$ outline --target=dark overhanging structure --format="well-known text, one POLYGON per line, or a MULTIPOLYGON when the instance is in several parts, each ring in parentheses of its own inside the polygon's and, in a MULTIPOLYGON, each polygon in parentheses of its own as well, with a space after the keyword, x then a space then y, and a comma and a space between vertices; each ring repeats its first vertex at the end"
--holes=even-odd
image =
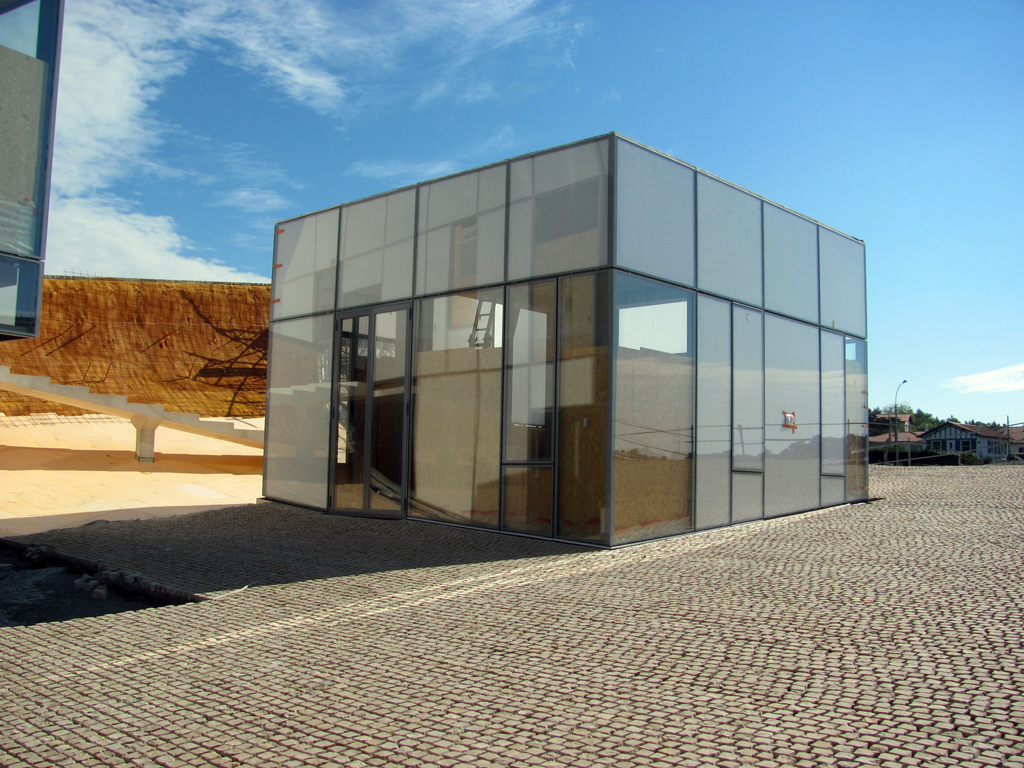
POLYGON ((420 184, 282 222, 276 227, 271 312, 264 481, 265 498, 334 513, 425 520, 609 547, 867 499, 866 256, 863 243, 624 137, 610 134, 420 184))

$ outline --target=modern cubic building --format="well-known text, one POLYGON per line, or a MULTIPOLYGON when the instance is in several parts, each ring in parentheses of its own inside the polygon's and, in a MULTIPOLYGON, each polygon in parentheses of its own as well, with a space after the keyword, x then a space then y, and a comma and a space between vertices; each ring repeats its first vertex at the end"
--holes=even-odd
POLYGON ((423 183, 280 223, 276 228, 271 308, 264 497, 328 512, 433 521, 608 547, 867 499, 866 293, 864 243, 614 133, 423 183))
POLYGON ((49 189, 63 9, 63 0, 0 0, 0 340, 37 336, 39 326, 49 189))

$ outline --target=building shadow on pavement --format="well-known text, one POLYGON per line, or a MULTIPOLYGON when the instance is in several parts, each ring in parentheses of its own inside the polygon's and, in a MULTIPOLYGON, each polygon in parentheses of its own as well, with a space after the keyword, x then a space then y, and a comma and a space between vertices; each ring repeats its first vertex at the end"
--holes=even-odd
POLYGON ((217 509, 172 517, 107 522, 10 538, 22 544, 47 545, 57 552, 107 568, 139 574, 166 587, 196 595, 206 595, 248 587, 272 585, 390 571, 464 565, 590 552, 580 546, 410 520, 386 520, 328 515, 275 503, 263 503, 217 509))

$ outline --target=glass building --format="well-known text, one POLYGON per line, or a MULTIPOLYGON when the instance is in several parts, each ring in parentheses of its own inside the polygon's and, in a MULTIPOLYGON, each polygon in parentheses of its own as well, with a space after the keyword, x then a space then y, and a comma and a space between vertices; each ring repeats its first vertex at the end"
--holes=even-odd
POLYGON ((63 0, 0 0, 0 340, 38 336, 53 137, 63 0))
POLYGON ((674 159, 613 133, 425 183, 282 222, 276 228, 271 313, 264 484, 265 498, 330 512, 432 521, 608 547, 861 500, 867 497, 865 244, 674 159))

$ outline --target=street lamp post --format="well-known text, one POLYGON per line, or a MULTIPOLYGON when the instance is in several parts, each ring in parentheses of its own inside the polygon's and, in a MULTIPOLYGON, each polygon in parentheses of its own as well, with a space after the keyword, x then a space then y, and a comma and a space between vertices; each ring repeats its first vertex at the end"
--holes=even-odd
POLYGON ((900 385, 898 385, 894 398, 893 421, 893 439, 895 443, 896 463, 898 465, 899 454, 898 435, 898 414, 897 410, 898 398, 898 393, 903 384, 907 383, 907 380, 903 380, 900 385))

